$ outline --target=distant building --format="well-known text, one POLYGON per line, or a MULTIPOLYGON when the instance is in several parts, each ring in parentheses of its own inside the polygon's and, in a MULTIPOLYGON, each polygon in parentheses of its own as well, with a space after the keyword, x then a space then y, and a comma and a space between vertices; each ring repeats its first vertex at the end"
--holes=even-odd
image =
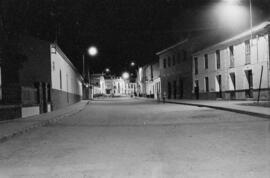
POLYGON ((116 77, 114 78, 113 79, 113 95, 116 96, 121 96, 126 94, 126 84, 125 80, 121 77, 116 77))
POLYGON ((152 64, 148 64, 144 66, 139 68, 137 75, 137 90, 139 95, 153 98, 158 98, 161 92, 160 74, 159 63, 156 63, 152 64))
POLYGON ((98 95, 102 95, 106 93, 105 82, 104 74, 92 74, 91 77, 91 85, 94 86, 94 91, 93 95, 95 96, 98 95))
POLYGON ((112 95, 113 93, 114 86, 113 85, 113 80, 114 80, 112 76, 105 76, 105 94, 108 95, 112 95))
POLYGON ((127 88, 127 94, 131 96, 133 96, 137 95, 137 83, 135 82, 131 82, 133 83, 129 82, 127 88))
POLYGON ((265 22, 253 28, 236 36, 201 50, 193 54, 193 94, 199 99, 214 99, 218 98, 227 99, 248 99, 246 98, 256 99, 260 91, 261 99, 270 100, 269 50, 270 41, 269 40, 270 22, 265 22))
POLYGON ((15 104, 22 107, 22 112, 15 117, 23 117, 35 114, 46 112, 67 106, 68 105, 80 101, 82 94, 82 78, 78 71, 59 47, 58 45, 30 37, 20 37, 9 43, 17 44, 19 51, 17 51, 26 57, 26 60, 22 62, 20 69, 16 71, 11 70, 12 64, 7 64, 10 66, 2 66, 1 86, 2 90, 2 104, 15 104))

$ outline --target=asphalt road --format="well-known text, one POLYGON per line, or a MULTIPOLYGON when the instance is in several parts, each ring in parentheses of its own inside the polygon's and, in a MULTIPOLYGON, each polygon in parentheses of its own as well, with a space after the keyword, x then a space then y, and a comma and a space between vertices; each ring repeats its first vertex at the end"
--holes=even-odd
POLYGON ((0 178, 10 177, 15 178, 43 178, 47 177, 58 178, 198 178, 270 178, 270 121, 266 119, 207 108, 170 104, 159 104, 152 101, 133 99, 107 99, 93 102, 80 112, 48 126, 37 129, 0 144, 0 178))

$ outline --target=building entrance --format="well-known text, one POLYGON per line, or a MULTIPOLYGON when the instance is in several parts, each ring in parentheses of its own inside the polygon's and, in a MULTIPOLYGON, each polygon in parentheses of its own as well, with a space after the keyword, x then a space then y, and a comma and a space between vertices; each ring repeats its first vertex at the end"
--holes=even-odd
POLYGON ((246 97, 249 98, 253 98, 253 79, 252 70, 249 70, 245 71, 248 84, 248 89, 246 91, 246 97))

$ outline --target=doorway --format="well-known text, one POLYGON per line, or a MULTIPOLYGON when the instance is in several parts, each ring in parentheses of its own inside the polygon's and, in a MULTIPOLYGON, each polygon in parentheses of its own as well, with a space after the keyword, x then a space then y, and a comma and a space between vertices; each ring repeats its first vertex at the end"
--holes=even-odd
POLYGON ((219 87, 219 91, 217 95, 218 98, 222 98, 222 80, 221 75, 217 75, 217 82, 219 87))
POLYGON ((245 72, 248 84, 248 89, 246 91, 246 97, 249 98, 253 98, 253 79, 252 70, 249 70, 245 71, 245 72))
POLYGON ((171 89, 172 90, 171 84, 172 83, 168 82, 168 99, 171 99, 171 93, 172 95, 171 91, 172 93, 171 89))
POLYGON ((177 89, 176 85, 176 81, 173 81, 173 98, 176 99, 177 89))

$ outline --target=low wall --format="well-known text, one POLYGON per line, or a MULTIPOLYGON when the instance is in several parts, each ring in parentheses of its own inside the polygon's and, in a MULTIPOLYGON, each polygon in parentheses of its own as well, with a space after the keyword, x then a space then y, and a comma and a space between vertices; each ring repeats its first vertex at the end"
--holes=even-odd
POLYGON ((6 105, 4 106, 0 106, 0 121, 13 119, 18 118, 22 117, 21 116, 21 108, 20 106, 6 105))
MULTIPOLYGON (((222 92, 222 99, 227 100, 247 100, 245 99, 253 100, 257 100, 259 94, 259 90, 258 89, 254 89, 256 90, 253 90, 253 97, 251 98, 247 96, 247 90, 237 90, 233 92, 234 91, 228 91, 222 92)), ((214 100, 219 98, 219 93, 217 92, 210 92, 206 93, 199 93, 199 99, 205 100, 209 99, 210 100, 214 100)), ((270 100, 270 89, 261 89, 260 94, 260 100, 270 100)), ((196 99, 196 97, 194 93, 193 94, 193 99, 196 99)))
POLYGON ((80 101, 82 97, 79 95, 74 94, 58 90, 54 89, 52 89, 51 92, 51 106, 52 110, 54 110, 62 108, 71 104, 73 104, 80 101))
POLYGON ((40 110, 39 106, 31 106, 27 107, 22 107, 21 110, 21 116, 22 118, 31 116, 38 115, 40 114, 40 110))

